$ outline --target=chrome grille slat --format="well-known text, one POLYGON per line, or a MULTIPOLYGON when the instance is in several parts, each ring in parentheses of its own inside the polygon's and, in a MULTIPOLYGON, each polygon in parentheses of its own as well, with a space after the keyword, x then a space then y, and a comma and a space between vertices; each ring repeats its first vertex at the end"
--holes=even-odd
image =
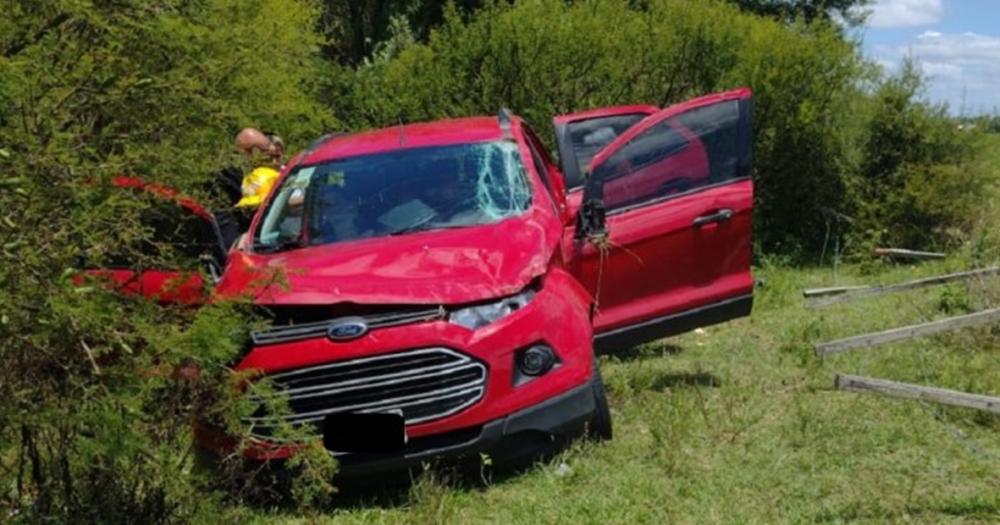
MULTIPOLYGON (((251 337, 254 344, 260 346, 303 340, 313 338, 325 337, 327 328, 344 317, 339 317, 321 321, 293 325, 275 326, 251 332, 251 337)), ((444 309, 438 308, 413 311, 397 312, 360 316, 365 322, 370 330, 439 319, 444 318, 444 309)))
MULTIPOLYGON (((320 420, 326 415, 339 412, 371 412, 388 411, 422 402, 429 402, 466 393, 470 393, 482 389, 481 385, 470 387, 463 385, 459 385, 431 392, 429 394, 422 393, 371 402, 325 409, 304 413, 298 413, 285 419, 290 422, 297 423, 320 420)), ((253 417, 245 418, 246 421, 257 423, 273 420, 272 418, 265 416, 263 417, 253 417)))
POLYGON ((465 362, 470 361, 470 358, 456 352, 444 348, 436 349, 426 349, 414 350, 401 353, 386 354, 365 358, 342 361, 321 365, 277 373, 269 376, 275 380, 282 381, 288 377, 306 375, 319 370, 323 370, 355 366, 362 363, 366 364, 380 361, 400 359, 401 355, 405 354, 406 356, 431 354, 438 353, 443 350, 452 356, 465 362))
POLYGON ((453 367, 446 365, 423 368, 386 375, 358 379, 337 383, 344 386, 339 388, 329 389, 327 385, 320 385, 296 389, 282 390, 283 394, 288 396, 290 402, 319 396, 332 395, 368 388, 387 386, 401 383, 416 376, 422 378, 435 377, 464 370, 469 370, 481 367, 478 363, 469 363, 458 367, 453 367))
MULTIPOLYGON (((450 415, 459 411, 475 403, 482 394, 482 387, 477 387, 463 391, 437 397, 438 398, 423 400, 418 400, 405 403, 401 406, 410 407, 440 401, 445 399, 466 396, 474 394, 471 398, 452 408, 445 413, 437 413, 423 417, 419 417, 407 420, 407 424, 414 424, 450 415)), ((325 415, 297 421, 301 423, 310 423, 322 420, 325 415)), ((363 410, 362 412, 377 412, 384 409, 379 408, 363 410)))
POLYGON ((437 392, 459 387, 466 387, 478 381, 480 377, 479 371, 471 371, 462 376, 450 377, 435 381, 433 390, 428 390, 426 383, 403 383, 386 387, 382 387, 377 391, 360 391, 334 396, 320 396, 312 398, 295 400, 289 403, 293 411, 297 413, 305 413, 331 405, 342 406, 380 402, 388 398, 394 398, 416 394, 429 395, 429 392, 437 392))
POLYGON ((422 369, 433 370, 445 366, 455 365, 431 356, 408 362, 393 362, 381 364, 376 368, 371 367, 359 368, 348 370, 336 370, 329 372, 321 372, 305 378, 288 378, 283 382, 289 390, 307 389, 319 385, 328 385, 329 383, 348 384, 359 379, 364 379, 370 376, 374 369, 376 378, 392 376, 415 367, 422 369))
MULTIPOLYGON (((401 411, 407 425, 438 419, 456 413, 478 402, 485 393, 487 370, 484 364, 468 356, 447 348, 425 348, 342 361, 281 372, 270 375, 278 395, 286 396, 293 413, 281 419, 295 425, 314 423, 321 420, 327 415, 340 412, 376 412, 401 411)), ((278 418, 264 413, 262 404, 261 410, 243 421, 256 427, 253 432, 266 437, 267 429, 278 422, 278 418)), ((262 398, 251 395, 251 399, 260 403, 262 398)))

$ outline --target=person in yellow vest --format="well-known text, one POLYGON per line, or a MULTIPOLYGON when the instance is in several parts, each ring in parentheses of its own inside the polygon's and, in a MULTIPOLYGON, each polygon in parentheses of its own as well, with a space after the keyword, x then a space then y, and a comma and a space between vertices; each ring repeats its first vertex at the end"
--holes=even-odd
POLYGON ((284 150, 284 145, 282 139, 273 133, 266 133, 254 128, 245 128, 238 133, 235 142, 236 148, 248 157, 255 166, 243 179, 241 185, 242 198, 236 203, 235 207, 255 209, 263 202, 279 176, 284 150))

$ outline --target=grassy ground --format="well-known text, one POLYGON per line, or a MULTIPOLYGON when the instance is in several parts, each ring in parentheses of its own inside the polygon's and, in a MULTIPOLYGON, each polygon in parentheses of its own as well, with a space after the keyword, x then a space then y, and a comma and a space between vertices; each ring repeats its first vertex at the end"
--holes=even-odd
POLYGON ((811 352, 815 342, 962 313, 991 301, 976 286, 954 285, 816 310, 803 309, 800 292, 803 287, 869 282, 888 282, 951 270, 959 263, 939 263, 917 267, 897 267, 862 276, 858 268, 799 270, 763 268, 755 272, 762 280, 752 317, 629 351, 602 360, 616 426, 616 438, 607 444, 579 444, 554 460, 484 486, 426 478, 402 496, 350 503, 320 516, 255 514, 258 522, 513 523, 737 523, 882 521, 943 522, 991 522, 1000 520, 1000 419, 972 411, 832 390, 834 373, 844 372, 1000 395, 1000 353, 989 330, 968 330, 953 336, 912 341, 820 359, 811 352))

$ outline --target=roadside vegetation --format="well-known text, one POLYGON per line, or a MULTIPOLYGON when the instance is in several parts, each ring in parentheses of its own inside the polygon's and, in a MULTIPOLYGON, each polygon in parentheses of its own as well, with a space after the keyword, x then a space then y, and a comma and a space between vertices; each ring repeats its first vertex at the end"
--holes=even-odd
MULTIPOLYGON (((0 380, 0 521, 86 522, 268 520, 561 522, 986 521, 999 520, 997 420, 980 414, 832 391, 833 372, 849 372, 999 395, 995 330, 975 330, 819 360, 810 351, 814 342, 996 305, 997 288, 988 282, 952 286, 816 311, 801 308, 801 287, 886 281, 992 264, 1000 259, 1000 148, 994 117, 966 127, 923 98, 924 82, 913 63, 890 75, 863 58, 850 30, 814 10, 774 10, 774 2, 681 0, 553 2, 352 2, 300 0, 97 1, 14 1, 0 27, 0 380), (554 114, 603 105, 637 103, 662 105, 745 84, 754 89, 757 274, 762 280, 752 318, 602 358, 616 424, 616 440, 604 445, 581 445, 520 475, 460 483, 440 474, 423 478, 408 492, 359 500, 336 495, 328 477, 335 467, 320 453, 305 455, 280 503, 257 492, 253 475, 236 462, 205 469, 192 450, 190 420, 204 414, 233 424, 248 408, 232 392, 228 363, 240 352, 253 316, 243 305, 219 305, 195 311, 123 299, 74 280, 79 268, 119 254, 151 234, 139 223, 145 204, 110 190, 108 180, 123 173, 174 186, 212 204, 211 173, 234 162, 228 146, 234 133, 245 124, 278 131, 296 151, 323 133, 514 109, 544 135, 554 114), (911 267, 871 260, 875 245, 949 251, 947 261, 911 267)), ((162 247, 149 266, 176 266, 180 255, 162 247)), ((838 9, 864 2, 822 4, 838 9)))

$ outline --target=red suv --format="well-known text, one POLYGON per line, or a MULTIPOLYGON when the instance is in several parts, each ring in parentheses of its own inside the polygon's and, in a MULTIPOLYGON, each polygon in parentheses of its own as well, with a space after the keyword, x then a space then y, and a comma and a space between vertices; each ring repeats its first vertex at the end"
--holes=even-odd
MULTIPOLYGON (((236 367, 266 373, 289 400, 293 425, 312 425, 348 475, 395 470, 428 458, 486 452, 504 459, 582 435, 610 438, 611 423, 602 382, 594 362, 594 350, 611 351, 750 313, 753 282, 750 274, 752 209, 750 91, 743 89, 704 97, 661 110, 646 106, 607 108, 554 119, 562 167, 555 165, 540 140, 521 119, 502 110, 501 115, 407 125, 325 139, 291 161, 242 240, 230 251, 215 292, 220 297, 250 295, 274 317, 272 327, 252 333, 252 346, 236 367)), ((250 453, 271 458, 289 453, 288 447, 266 447, 275 418, 262 409, 245 421, 263 445, 250 453)), ((199 428, 200 438, 211 442, 211 431, 199 428)))

